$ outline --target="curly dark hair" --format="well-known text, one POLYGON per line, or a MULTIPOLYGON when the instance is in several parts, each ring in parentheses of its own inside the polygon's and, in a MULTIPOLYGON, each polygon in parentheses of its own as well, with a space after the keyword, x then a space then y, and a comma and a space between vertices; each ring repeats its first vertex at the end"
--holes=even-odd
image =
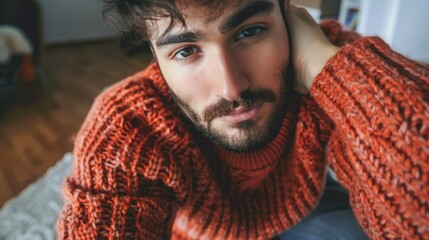
POLYGON ((237 0, 233 1, 229 0, 102 0, 105 4, 103 11, 103 15, 109 24, 120 31, 122 45, 130 51, 145 51, 149 50, 151 33, 148 24, 149 21, 163 18, 170 18, 170 24, 166 31, 167 32, 172 28, 175 23, 179 22, 185 26, 186 24, 183 16, 176 5, 179 4, 185 7, 191 4, 209 9, 211 14, 208 18, 213 20, 220 16, 228 3, 242 4, 243 0, 237 0))

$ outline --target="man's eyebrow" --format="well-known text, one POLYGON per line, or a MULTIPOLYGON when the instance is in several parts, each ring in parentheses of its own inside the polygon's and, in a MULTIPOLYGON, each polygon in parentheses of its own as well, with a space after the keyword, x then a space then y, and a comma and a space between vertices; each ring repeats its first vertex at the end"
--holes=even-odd
MULTIPOLYGON (((256 15, 267 14, 273 12, 274 6, 272 2, 264 0, 258 0, 260 1, 255 1, 248 4, 238 10, 230 16, 221 24, 220 29, 221 33, 225 33, 229 31, 239 25, 247 19, 256 15)), ((167 45, 172 44, 186 42, 196 42, 202 39, 202 35, 194 32, 183 32, 185 33, 173 34, 166 34, 160 37, 156 42, 156 47, 163 47, 167 45)))
POLYGON ((222 23, 220 27, 220 31, 221 33, 225 33, 236 27, 249 18, 254 16, 256 15, 267 14, 273 12, 274 8, 274 4, 272 2, 266 1, 256 1, 248 4, 241 8, 230 16, 222 23))
POLYGON ((167 34, 163 36, 161 36, 156 42, 156 46, 158 47, 162 47, 171 44, 179 43, 184 42, 196 42, 200 40, 201 40, 201 35, 197 33, 193 32, 183 32, 185 33, 173 34, 167 34))

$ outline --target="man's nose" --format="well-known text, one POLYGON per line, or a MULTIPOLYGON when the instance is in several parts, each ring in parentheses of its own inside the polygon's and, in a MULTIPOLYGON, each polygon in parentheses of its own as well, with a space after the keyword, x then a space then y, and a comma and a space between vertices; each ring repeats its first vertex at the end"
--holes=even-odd
POLYGON ((220 51, 216 57, 216 67, 218 72, 218 76, 214 75, 212 76, 214 83, 213 83, 217 95, 229 101, 233 101, 237 99, 243 91, 249 88, 250 83, 244 73, 242 68, 239 67, 240 60, 232 53, 227 53, 220 51))

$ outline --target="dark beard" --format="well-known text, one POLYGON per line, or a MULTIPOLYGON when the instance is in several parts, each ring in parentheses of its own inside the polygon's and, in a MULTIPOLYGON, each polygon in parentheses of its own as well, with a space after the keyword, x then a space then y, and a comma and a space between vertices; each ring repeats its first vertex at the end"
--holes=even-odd
POLYGON ((255 151, 265 146, 276 137, 281 127, 288 104, 287 97, 293 88, 293 81, 288 71, 291 68, 285 63, 279 67, 278 81, 281 81, 281 86, 277 94, 278 99, 272 91, 264 89, 255 91, 245 90, 235 101, 229 101, 222 99, 218 102, 206 108, 201 117, 191 108, 188 102, 182 100, 170 90, 172 96, 178 105, 186 120, 190 121, 193 128, 213 142, 220 145, 229 151, 240 152, 250 152, 255 151), (274 110, 268 118, 266 124, 266 128, 257 128, 255 121, 251 119, 238 124, 234 127, 241 130, 240 134, 243 134, 242 141, 229 138, 226 134, 218 132, 212 130, 211 125, 211 121, 215 118, 229 113, 238 106, 249 107, 260 103, 268 103, 275 104, 274 110), (207 122, 207 125, 202 124, 207 122))

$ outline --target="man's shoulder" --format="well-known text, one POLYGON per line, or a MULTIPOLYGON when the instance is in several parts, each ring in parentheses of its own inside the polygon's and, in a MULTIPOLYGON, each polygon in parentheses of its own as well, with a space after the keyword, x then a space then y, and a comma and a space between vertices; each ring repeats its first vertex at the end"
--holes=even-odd
POLYGON ((120 103, 125 103, 129 104, 143 102, 149 99, 160 97, 159 101, 170 101, 168 90, 168 88, 156 63, 152 63, 147 68, 114 84, 105 88, 95 99, 95 103, 100 102, 107 103, 111 101, 115 102, 112 107, 116 106, 120 103))
POLYGON ((131 111, 136 114, 143 113, 152 113, 160 108, 171 106, 173 102, 169 92, 168 87, 164 80, 157 64, 152 62, 147 68, 112 85, 103 90, 96 98, 92 108, 95 108, 95 110, 106 109, 105 111, 118 113, 118 111, 131 111))
MULTIPOLYGON (((176 165, 169 161, 162 161, 173 156, 183 162, 194 159, 197 154, 197 150, 189 132, 179 116, 166 86, 155 64, 151 64, 148 68, 113 85, 103 91, 95 100, 81 128, 75 138, 74 145, 75 161, 85 167, 91 166, 110 170, 100 173, 111 171, 112 166, 123 171, 139 171, 139 175, 151 180, 162 179, 167 185, 181 187, 180 184, 171 183, 168 173, 179 171, 176 165), (152 171, 153 167, 166 170, 167 171, 152 171), (137 167, 131 167, 131 162, 135 163, 137 167), (150 167, 152 170, 144 171, 150 167)), ((125 174, 121 176, 129 176, 125 174)))
POLYGON ((87 135, 90 131, 96 134, 103 134, 99 131, 106 131, 106 129, 127 129, 132 128, 138 130, 151 131, 155 131, 159 125, 168 126, 168 123, 180 121, 177 115, 176 107, 168 90, 168 87, 160 74, 158 66, 153 63, 144 70, 124 79, 116 84, 110 86, 97 96, 79 132, 78 137, 87 135))

